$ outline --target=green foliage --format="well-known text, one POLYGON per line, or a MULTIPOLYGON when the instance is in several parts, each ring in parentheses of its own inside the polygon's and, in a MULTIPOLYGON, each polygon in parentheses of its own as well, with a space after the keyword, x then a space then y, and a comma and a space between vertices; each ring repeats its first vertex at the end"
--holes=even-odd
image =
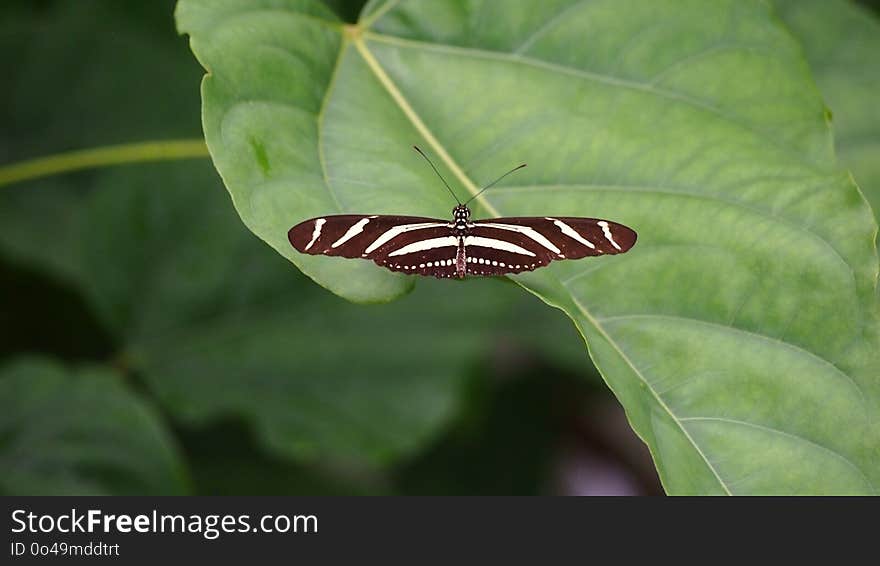
MULTIPOLYGON (((533 166, 476 201, 482 215, 579 215, 611 218, 637 228, 640 243, 626 256, 583 262, 565 262, 514 280, 526 289, 567 313, 587 340, 593 360, 626 409, 632 426, 650 447, 666 489, 672 493, 872 493, 880 482, 878 420, 880 413, 877 346, 875 222, 851 178, 836 164, 826 110, 799 48, 764 1, 543 2, 539 3, 369 2, 358 26, 345 26, 319 4, 300 0, 180 1, 177 20, 209 74, 202 83, 204 129, 211 154, 245 225, 317 282, 341 296, 360 302, 388 301, 406 291, 412 281, 361 262, 299 256, 287 244, 286 229, 302 218, 339 211, 446 215, 449 198, 408 146, 424 142, 465 194, 511 164, 524 160, 533 166)), ((476 293, 476 284, 467 282, 458 295, 476 293)))
POLYGON ((207 163, 165 165, 162 172, 144 166, 103 173, 81 205, 76 258, 82 291, 114 337, 127 369, 139 373, 168 412, 191 425, 205 424, 222 415, 242 415, 255 425, 260 439, 278 454, 305 459, 347 459, 380 465, 418 447, 453 416, 466 367, 490 348, 493 328, 516 322, 516 313, 504 314, 518 303, 514 288, 485 280, 479 290, 457 298, 454 290, 435 282, 404 301, 384 309, 346 304, 306 282, 251 236, 236 219, 207 163), (155 190, 159 177, 164 190, 155 190))
MULTIPOLYGON (((390 467, 417 457, 458 416, 468 381, 503 342, 526 359, 540 349, 562 366, 591 378, 593 374, 574 330, 532 298, 502 281, 483 281, 476 291, 460 297, 458 286, 426 285, 395 305, 381 308, 348 304, 312 284, 242 227, 215 172, 206 161, 134 166, 51 178, 0 190, 0 206, 9 213, 0 229, 0 249, 5 262, 58 278, 76 292, 103 330, 104 351, 84 356, 116 379, 117 389, 139 402, 161 406, 161 419, 185 437, 184 465, 194 469, 196 491, 253 492, 255 479, 265 476, 259 488, 293 493, 361 490, 358 481, 316 480, 312 475, 346 474, 338 468, 354 467, 387 474, 390 467), (217 478, 207 461, 235 470, 237 479, 217 478), (228 424, 241 442, 216 442, 210 430, 226 438, 228 424), (256 441, 257 448, 240 445, 256 441)), ((35 73, 21 71, 4 109, 6 122, 18 125, 28 146, 48 139, 44 150, 134 140, 146 134, 198 135, 198 68, 171 26, 170 9, 166 14, 165 33, 157 37, 112 2, 85 18, 61 4, 38 17, 49 21, 49 42, 6 39, 42 70, 42 83, 35 73), (77 115, 60 112, 27 130, 18 114, 33 115, 61 88, 76 93, 77 115), (66 35, 85 36, 101 65, 68 69, 85 57, 60 47, 66 35), (127 64, 116 63, 112 50, 119 35, 130 45, 127 64), (166 104, 173 109, 138 110, 111 128, 107 116, 166 104), (94 129, 64 126, 81 118, 94 123, 94 129), (107 87, 130 95, 109 97, 107 87)), ((90 467, 84 443, 81 455, 76 445, 51 463, 56 472, 38 484, 9 483, 10 492, 136 491, 143 482, 136 473, 117 488, 90 467), (78 478, 80 489, 64 478, 78 478)), ((20 326, 14 317, 42 320, 43 333, 61 324, 60 341, 89 330, 81 321, 68 322, 44 297, 21 292, 4 305, 4 328, 14 334, 20 326)), ((2 390, 2 401, 14 406, 40 382, 40 367, 53 364, 45 360, 21 368, 16 387, 2 390)), ((8 415, 20 435, 39 434, 40 421, 15 412, 8 415)), ((140 491, 175 493, 189 486, 145 485, 140 491)), ((114 446, 126 462, 148 457, 144 453, 114 446)), ((7 137, 1 139, 11 157, 27 154, 7 137)), ((108 427, 120 416, 115 411, 104 416, 108 427)), ((70 419, 86 418, 79 410, 70 419)))
POLYGON ((775 0, 780 16, 795 36, 800 39, 818 85, 833 114, 835 145, 842 164, 851 170, 872 206, 876 216, 880 211, 880 116, 876 101, 880 87, 880 20, 866 9, 845 0, 775 0))
POLYGON ((338 299, 310 285, 285 266, 285 262, 259 245, 237 222, 221 191, 199 183, 190 166, 166 180, 176 187, 173 198, 153 191, 151 176, 129 170, 107 179, 97 191, 86 241, 95 304, 103 304, 109 321, 127 341, 126 357, 131 366, 139 370, 169 410, 186 420, 199 420, 229 412, 247 415, 267 443, 277 452, 306 459, 343 458, 379 464, 421 445, 432 432, 453 415, 454 401, 467 365, 487 350, 490 331, 513 299, 513 289, 500 289, 498 283, 486 282, 479 291, 455 301, 453 291, 437 283, 387 309, 342 305, 338 299), (202 218, 194 223, 189 212, 197 207, 202 218), (117 235, 112 241, 100 237, 108 232, 117 235), (479 310, 484 316, 471 319, 468 315, 479 310), (126 192, 116 190, 121 181, 127 184, 126 192), (139 242, 134 253, 129 248, 129 242, 139 242))
POLYGON ((156 411, 130 392, 122 382, 119 374, 104 368, 89 368, 70 373, 58 365, 38 359, 21 359, 0 368, 0 465, 0 492, 7 494, 176 494, 184 492, 187 483, 179 455, 156 411))
MULTIPOLYGON (((832 144, 875 204, 878 186, 876 19, 845 1, 731 1, 664 0, 518 3, 371 1, 358 26, 344 26, 328 7, 312 0, 182 0, 176 15, 200 61, 213 72, 203 85, 204 127, 212 155, 241 219, 287 261, 246 231, 207 161, 82 172, 0 188, 0 272, 4 363, 0 370, 0 489, 4 493, 498 493, 546 490, 573 420, 581 421, 593 383, 580 338, 560 313, 502 280, 420 281, 414 292, 391 304, 366 306, 341 301, 291 268, 288 259, 320 285, 357 302, 386 302, 412 290, 412 281, 363 262, 298 256, 286 243, 285 230, 303 217, 340 211, 448 215, 449 196, 409 145, 419 143, 439 157, 443 171, 461 195, 521 160, 531 166, 478 200, 477 214, 578 214, 614 218, 640 230, 637 247, 626 256, 565 263, 514 281, 573 319, 603 375, 652 452, 667 491, 674 493, 862 493, 876 491, 880 473, 875 224, 850 178, 835 162, 832 144), (535 351, 553 364, 534 365, 535 351)), ((86 12, 71 2, 18 2, 4 6, 7 87, 0 94, 0 161, 6 163, 57 151, 156 138, 199 136, 198 65, 172 30, 171 3, 97 2, 86 12)), ((356 2, 335 0, 327 4, 353 22, 356 2)))

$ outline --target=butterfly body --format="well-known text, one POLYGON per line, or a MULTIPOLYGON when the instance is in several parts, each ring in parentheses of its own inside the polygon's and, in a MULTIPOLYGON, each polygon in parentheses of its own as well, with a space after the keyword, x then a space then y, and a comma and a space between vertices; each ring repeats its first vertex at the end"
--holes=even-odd
POLYGON ((471 221, 468 206, 461 204, 454 208, 452 222, 433 218, 389 215, 335 215, 309 219, 291 228, 287 236, 294 249, 306 254, 368 259, 390 270, 415 275, 432 276, 440 278, 463 278, 467 276, 493 276, 519 273, 543 267, 552 261, 624 253, 634 245, 637 236, 635 231, 619 223, 599 219, 567 217, 511 217, 471 221))

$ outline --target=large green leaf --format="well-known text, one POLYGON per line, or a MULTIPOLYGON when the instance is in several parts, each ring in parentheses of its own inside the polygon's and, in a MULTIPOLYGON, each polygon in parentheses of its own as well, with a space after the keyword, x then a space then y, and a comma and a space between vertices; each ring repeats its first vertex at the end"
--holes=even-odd
POLYGON ((14 494, 180 494, 188 488, 179 455, 156 412, 124 386, 118 373, 103 368, 85 368, 70 372, 55 363, 41 358, 27 358, 3 365, 0 373, 0 492, 14 494))
POLYGON ((340 211, 448 215, 449 197, 409 147, 414 142, 428 146, 464 195, 521 159, 532 167, 477 200, 477 214, 605 216, 637 228, 641 238, 627 256, 557 264, 515 281, 569 315, 586 338, 593 359, 627 411, 631 424, 651 449, 666 489, 672 493, 871 493, 880 485, 876 332, 874 221, 855 185, 836 164, 825 110, 797 45, 762 1, 636 0, 470 2, 386 0, 367 4, 358 26, 343 26, 318 3, 301 0, 180 0, 177 13, 179 29, 190 34, 192 49, 209 73, 202 84, 204 130, 212 157, 246 226, 323 286, 356 301, 383 301, 402 293, 412 282, 363 262, 299 256, 287 244, 286 229, 301 219, 340 211))
POLYGON ((835 144, 842 163, 850 169, 872 205, 875 215, 880 214, 880 114, 877 110, 877 99, 880 90, 880 21, 867 9, 847 0, 775 0, 781 17, 804 46, 805 52, 819 87, 833 113, 835 144))

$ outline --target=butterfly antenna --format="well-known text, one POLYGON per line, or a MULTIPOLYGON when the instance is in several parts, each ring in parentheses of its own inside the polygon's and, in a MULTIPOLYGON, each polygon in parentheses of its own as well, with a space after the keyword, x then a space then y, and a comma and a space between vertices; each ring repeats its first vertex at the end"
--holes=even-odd
POLYGON ((508 175, 514 172, 527 166, 528 165, 524 163, 516 167, 505 173, 495 180, 484 187, 477 193, 475 194, 469 199, 464 203, 466 205, 482 193, 488 189, 496 184, 508 175))
POLYGON ((462 204, 438 170, 424 152, 417 146, 413 145, 413 147, 430 165, 434 171, 452 195, 456 202, 460 205, 462 204))

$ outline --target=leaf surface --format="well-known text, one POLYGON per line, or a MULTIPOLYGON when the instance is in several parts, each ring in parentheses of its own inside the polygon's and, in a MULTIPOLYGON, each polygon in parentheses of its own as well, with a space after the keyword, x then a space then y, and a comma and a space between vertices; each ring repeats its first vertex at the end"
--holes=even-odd
POLYGON ((515 280, 549 304, 565 310, 585 337, 594 361, 626 409, 632 426, 650 447, 665 487, 671 493, 873 493, 878 483, 878 386, 875 223, 857 188, 836 163, 825 109, 799 48, 765 2, 676 0, 511 2, 383 1, 368 3, 358 26, 344 26, 317 3, 290 0, 180 1, 177 26, 191 36, 191 47, 208 72, 202 86, 204 129, 211 154, 245 225, 318 283, 354 301, 385 301, 403 293, 412 282, 361 262, 297 255, 285 239, 288 227, 308 217, 343 212, 447 216, 450 205, 446 192, 408 146, 419 142, 437 156, 442 170, 464 196, 519 161, 532 166, 476 200, 477 215, 577 215, 609 218, 637 229, 640 243, 625 256, 555 265, 515 280))
POLYGON ((836 148, 842 164, 851 170, 877 216, 880 210, 880 114, 877 110, 877 94, 880 90, 880 60, 876 57, 880 50, 880 23, 876 15, 866 8, 848 0, 775 0, 779 15, 804 46, 805 53, 818 85, 832 112, 836 148))

